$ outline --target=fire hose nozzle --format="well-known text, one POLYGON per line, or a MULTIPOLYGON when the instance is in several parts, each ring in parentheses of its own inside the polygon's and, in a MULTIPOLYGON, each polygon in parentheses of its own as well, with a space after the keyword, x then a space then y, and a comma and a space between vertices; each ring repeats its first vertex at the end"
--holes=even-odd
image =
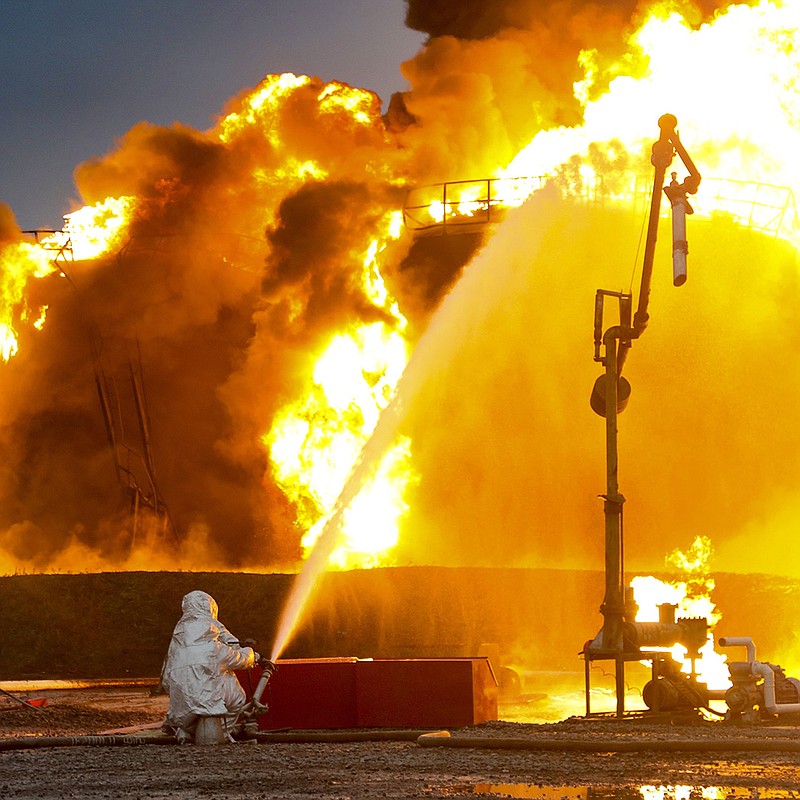
POLYGON ((252 697, 242 713, 245 718, 251 720, 268 711, 268 705, 262 701, 268 683, 273 675, 277 670, 277 666, 274 662, 267 658, 262 656, 257 660, 256 665, 261 667, 262 671, 256 686, 252 693, 252 697))

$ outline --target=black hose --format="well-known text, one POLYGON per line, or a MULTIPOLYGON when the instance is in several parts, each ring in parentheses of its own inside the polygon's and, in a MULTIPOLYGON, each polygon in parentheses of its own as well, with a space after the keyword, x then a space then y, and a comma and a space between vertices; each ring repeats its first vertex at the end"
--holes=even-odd
POLYGON ((800 752, 800 739, 706 739, 684 740, 645 739, 612 741, 553 739, 534 739, 455 736, 438 733, 421 735, 417 741, 420 746, 509 750, 546 751, 575 751, 599 753, 618 752, 800 752))
MULTIPOLYGON (((295 731, 257 732, 253 738, 259 743, 286 743, 293 744, 329 742, 333 743, 397 741, 417 742, 423 734, 430 733, 430 730, 393 730, 311 731, 295 731)), ((157 736, 85 735, 83 736, 62 736, 58 737, 36 736, 0 739, 0 751, 5 751, 42 748, 91 746, 131 746, 153 744, 177 744, 175 736, 157 736)))
POLYGON ((7 739, 0 739, 0 751, 56 747, 91 746, 131 746, 151 744, 176 744, 176 738, 171 736, 152 737, 130 736, 100 735, 87 735, 83 736, 65 736, 53 737, 41 736, 19 737, 7 739))
POLYGON ((431 730, 388 729, 381 730, 355 730, 343 731, 339 730, 325 731, 278 731, 272 732, 260 731, 256 733, 254 738, 260 743, 317 743, 332 742, 336 743, 357 742, 406 741, 417 741, 422 735, 431 734, 431 730))

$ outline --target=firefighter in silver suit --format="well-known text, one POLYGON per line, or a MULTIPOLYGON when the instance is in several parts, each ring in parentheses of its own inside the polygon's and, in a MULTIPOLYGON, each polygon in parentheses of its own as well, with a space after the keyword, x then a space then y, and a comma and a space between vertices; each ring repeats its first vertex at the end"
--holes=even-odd
POLYGON ((212 597, 204 591, 194 590, 182 598, 182 615, 173 632, 162 674, 162 683, 170 698, 169 710, 161 730, 175 735, 180 743, 192 741, 198 720, 202 717, 220 717, 226 737, 231 740, 236 721, 246 702, 246 694, 233 671, 252 668, 261 658, 251 647, 240 646, 239 642, 218 619, 218 605, 212 597))

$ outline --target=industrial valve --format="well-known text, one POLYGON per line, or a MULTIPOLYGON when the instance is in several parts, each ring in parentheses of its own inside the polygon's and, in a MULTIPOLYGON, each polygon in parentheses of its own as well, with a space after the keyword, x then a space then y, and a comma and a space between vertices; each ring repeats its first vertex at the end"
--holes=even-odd
POLYGON ((786 677, 783 669, 778 665, 757 661, 755 657, 755 645, 750 637, 724 637, 719 640, 720 647, 741 646, 747 647, 747 661, 729 662, 728 669, 732 685, 725 694, 725 701, 728 707, 726 719, 753 722, 789 713, 800 713, 800 680, 786 677))
POLYGON ((638 649, 671 647, 676 644, 682 644, 687 650, 687 654, 692 663, 692 670, 689 674, 682 671, 682 665, 669 656, 652 656, 652 679, 643 687, 642 696, 646 706, 653 711, 684 711, 708 706, 709 698, 707 686, 697 681, 694 671, 694 660, 700 657, 700 649, 708 640, 708 619, 701 617, 675 618, 676 605, 666 603, 659 606, 659 622, 626 622, 624 628, 626 643, 638 649))
POLYGON ((725 701, 729 711, 727 718, 731 719, 738 718, 743 718, 747 721, 754 721, 758 716, 754 709, 763 702, 761 691, 758 686, 759 676, 753 673, 749 662, 731 662, 727 664, 732 685, 725 693, 725 701))

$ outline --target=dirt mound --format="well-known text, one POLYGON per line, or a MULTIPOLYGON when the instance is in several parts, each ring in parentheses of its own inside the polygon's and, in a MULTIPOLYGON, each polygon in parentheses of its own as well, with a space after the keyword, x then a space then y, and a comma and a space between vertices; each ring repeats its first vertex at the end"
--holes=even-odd
MULTIPOLYGON (((450 657, 479 655, 483 646, 491 643, 501 664, 525 670, 582 671, 579 651, 602 625, 603 573, 537 569, 411 567, 331 573, 324 577, 283 658, 351 657, 368 658, 450 657)), ((46 678, 158 678, 183 595, 194 588, 208 591, 219 602, 221 619, 239 638, 255 638, 262 653, 269 654, 281 612, 295 577, 282 574, 121 572, 78 575, 19 575, 0 577, 0 604, 4 619, 0 657, 0 681, 46 678)), ((800 583, 775 576, 718 574, 712 598, 723 615, 715 636, 751 636, 758 646, 758 659, 781 664, 790 677, 800 672, 800 660, 795 655, 794 611, 800 603, 800 583)))

